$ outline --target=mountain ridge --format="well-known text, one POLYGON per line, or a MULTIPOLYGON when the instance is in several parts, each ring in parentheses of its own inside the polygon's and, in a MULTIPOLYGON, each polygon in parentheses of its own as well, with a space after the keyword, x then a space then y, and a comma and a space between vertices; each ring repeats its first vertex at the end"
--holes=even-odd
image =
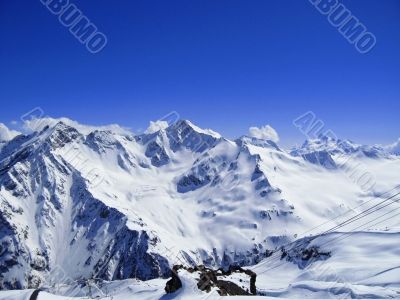
MULTIPOLYGON (((253 265, 267 257, 268 251, 296 238, 300 231, 339 213, 361 201, 368 201, 373 193, 362 188, 346 176, 340 164, 335 162, 337 154, 348 155, 348 166, 362 162, 373 167, 376 173, 392 174, 398 170, 399 158, 392 155, 367 156, 363 148, 354 148, 357 155, 319 143, 317 148, 307 145, 297 153, 289 153, 272 141, 243 136, 233 142, 209 130, 204 130, 186 120, 181 120, 165 128, 149 134, 134 135, 125 132, 94 128, 80 129, 84 125, 72 126, 62 121, 25 135, 19 135, 4 144, 0 151, 0 188, 1 202, 0 213, 2 228, 0 239, 0 282, 3 289, 39 287, 58 266, 73 280, 96 277, 108 280, 138 278, 144 280, 168 276, 176 255, 181 255, 187 263, 205 264, 210 267, 226 267, 237 264, 243 266, 253 265), (316 151, 325 151, 330 157, 320 156, 314 160, 307 155, 316 151), (329 184, 333 179, 343 188, 338 191, 329 184), (321 212, 310 208, 315 205, 321 206, 321 212), (329 189, 331 196, 323 195, 329 189), (315 189, 316 181, 321 187, 315 189)), ((394 184, 393 180, 385 182, 380 178, 375 188, 382 190, 394 184)))

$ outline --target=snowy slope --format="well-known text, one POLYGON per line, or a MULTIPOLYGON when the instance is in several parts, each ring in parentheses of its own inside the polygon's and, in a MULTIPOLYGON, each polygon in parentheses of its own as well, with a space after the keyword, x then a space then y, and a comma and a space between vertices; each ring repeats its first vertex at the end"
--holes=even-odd
MULTIPOLYGON (((260 296, 255 299, 286 298, 310 299, 385 298, 400 298, 400 270, 398 245, 400 241, 400 232, 394 232, 371 231, 366 232, 355 232, 350 235, 342 233, 333 233, 318 237, 311 242, 308 247, 318 246, 322 251, 330 251, 330 258, 325 260, 316 260, 305 267, 299 267, 302 261, 291 260, 287 258, 267 259, 250 268, 257 273, 257 290, 260 296)), ((197 287, 196 275, 182 271, 178 273, 182 281, 183 287, 173 294, 165 295, 164 290, 166 279, 155 279, 144 282, 132 279, 102 283, 98 289, 92 291, 92 297, 100 296, 104 299, 109 299, 110 294, 116 300, 139 299, 195 299, 204 300, 222 299, 219 295, 214 291, 207 293, 199 291, 197 287)), ((22 291, 0 292, 0 299, 23 299, 33 291, 22 291)), ((66 296, 57 298, 52 294, 41 292, 38 299, 88 299, 83 297, 70 298, 66 296)), ((254 297, 223 297, 223 299, 250 299, 254 297)), ((239 277, 229 279, 241 284, 239 277)), ((288 250, 296 246, 291 244, 288 250)), ((246 279, 242 278, 244 286, 246 279)), ((297 245, 303 242, 298 240, 297 245)), ((288 253, 294 253, 293 249, 288 253)), ((83 292, 88 291, 85 287, 83 292)))
POLYGON ((273 297, 297 298, 400 298, 400 265, 398 245, 400 241, 400 232, 361 232, 357 231, 351 234, 333 233, 318 237, 310 243, 310 247, 317 246, 323 251, 329 251, 331 256, 329 259, 316 261, 305 268, 299 268, 296 264, 285 259, 267 260, 251 268, 258 273, 258 287, 261 294, 273 297))
MULTIPOLYGON (((399 184, 400 158, 378 147, 361 146, 347 141, 343 142, 323 138, 307 142, 300 148, 287 152, 273 142, 244 136, 232 142, 211 130, 203 130, 185 119, 157 131, 136 136, 117 126, 99 128, 83 125, 70 121, 47 120, 36 127, 30 124, 35 130, 30 134, 17 136, 5 142, 0 151, 0 270, 0 284, 3 289, 35 288, 39 286, 83 281, 92 277, 108 281, 135 278, 146 280, 169 277, 172 264, 203 264, 215 268, 233 265, 256 265, 267 258, 268 252, 309 234, 318 234, 341 222, 347 216, 358 212, 380 200, 379 195, 399 184), (366 189, 354 172, 361 166, 373 175, 373 183, 366 189), (339 215, 345 215, 333 221, 326 222, 339 215)), ((389 231, 393 224, 382 223, 376 229, 389 231)), ((391 205, 381 210, 382 214, 394 209, 391 205)), ((340 230, 352 230, 350 226, 340 230)), ((377 216, 371 215, 365 221, 377 216)))

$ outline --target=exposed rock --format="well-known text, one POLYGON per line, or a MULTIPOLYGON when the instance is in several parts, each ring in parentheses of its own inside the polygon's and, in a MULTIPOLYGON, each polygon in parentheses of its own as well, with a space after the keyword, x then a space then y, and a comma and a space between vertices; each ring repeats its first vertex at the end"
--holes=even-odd
POLYGON ((182 287, 182 284, 178 274, 179 270, 185 270, 191 273, 199 273, 199 279, 197 285, 198 289, 205 292, 210 292, 212 288, 217 288, 218 293, 222 296, 257 295, 256 284, 256 273, 250 270, 247 270, 237 266, 231 266, 227 272, 223 269, 213 270, 202 265, 187 268, 181 265, 174 265, 172 272, 172 278, 167 283, 165 289, 166 293, 172 293, 182 287), (230 275, 233 273, 244 273, 250 277, 250 284, 249 289, 245 289, 230 281, 218 278, 219 277, 225 277, 230 275))
POLYGON ((296 244, 291 247, 287 249, 283 247, 280 249, 281 253, 281 259, 285 259, 298 265, 299 269, 303 269, 309 265, 317 261, 324 260, 328 259, 332 254, 329 252, 325 252, 321 251, 318 247, 312 246, 308 248, 307 247, 311 240, 302 241, 302 244, 296 244))
POLYGON ((217 134, 211 132, 207 132, 198 128, 189 121, 185 120, 180 120, 174 124, 166 130, 171 148, 173 151, 177 151, 183 147, 190 150, 194 152, 202 152, 207 149, 211 148, 216 142, 219 138, 217 134))
POLYGON ((177 273, 180 267, 181 266, 174 266, 171 272, 171 274, 172 278, 168 281, 167 281, 165 289, 166 293, 173 293, 175 292, 182 287, 182 283, 177 273))
POLYGON ((249 293, 244 290, 234 283, 229 281, 218 280, 216 283, 216 285, 219 289, 218 293, 222 296, 236 296, 243 295, 247 296, 250 295, 249 293))
POLYGON ((148 144, 145 154, 147 157, 151 158, 151 162, 153 166, 159 167, 165 165, 169 163, 170 159, 168 155, 162 145, 155 141, 153 141, 148 144))
POLYGON ((308 154, 303 154, 302 157, 307 161, 313 164, 322 166, 328 169, 336 169, 337 167, 335 162, 327 151, 315 151, 317 152, 306 153, 308 154))

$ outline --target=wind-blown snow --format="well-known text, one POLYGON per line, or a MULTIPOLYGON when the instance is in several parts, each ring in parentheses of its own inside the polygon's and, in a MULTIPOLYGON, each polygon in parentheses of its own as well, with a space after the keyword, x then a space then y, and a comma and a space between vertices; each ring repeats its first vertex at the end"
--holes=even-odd
POLYGON ((149 127, 146 129, 145 133, 147 134, 151 134, 156 132, 160 130, 166 129, 169 125, 167 121, 150 121, 149 127))
POLYGON ((0 123, 0 143, 3 142, 7 142, 14 138, 15 137, 20 134, 20 132, 10 129, 4 124, 2 123, 0 123))
POLYGON ((273 128, 269 125, 264 125, 266 126, 258 127, 250 127, 249 130, 249 136, 257 138, 257 139, 270 140, 276 143, 279 142, 279 136, 275 129, 273 128))

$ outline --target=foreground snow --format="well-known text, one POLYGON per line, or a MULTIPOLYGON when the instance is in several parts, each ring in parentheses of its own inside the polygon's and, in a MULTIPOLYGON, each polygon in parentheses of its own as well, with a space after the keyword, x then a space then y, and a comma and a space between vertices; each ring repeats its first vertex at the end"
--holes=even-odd
MULTIPOLYGON (((257 291, 261 298, 320 298, 400 298, 400 252, 398 246, 400 242, 400 232, 356 232, 350 235, 344 235, 340 233, 333 233, 313 239, 312 244, 331 251, 331 256, 328 260, 317 261, 304 268, 292 261, 268 258, 256 265, 249 268, 257 273, 257 291)), ((231 297, 220 297, 215 290, 209 293, 199 291, 195 275, 184 271, 179 273, 183 287, 173 294, 165 295, 164 288, 167 280, 161 279, 150 280, 145 282, 132 279, 110 282, 99 285, 98 289, 92 288, 93 297, 98 296, 102 299, 112 299, 116 300, 135 299, 143 300, 166 299, 227 299, 231 297)), ((33 290, 26 291, 6 291, 0 292, 0 299, 25 299, 33 290)), ((51 299, 89 299, 86 297, 75 298, 63 297, 57 297, 52 294, 41 292, 38 300, 51 299)), ((239 283, 240 278, 246 286, 245 278, 236 275, 228 280, 239 283)), ((255 297, 233 297, 231 299, 251 299, 255 297)), ((88 293, 86 289, 82 293, 88 293)), ((63 291, 68 294, 67 289, 63 291)))
POLYGON ((321 246, 321 250, 328 250, 332 253, 330 258, 322 261, 317 261, 303 269, 296 264, 274 260, 266 260, 250 269, 258 273, 257 286, 262 294, 275 297, 296 298, 400 298, 400 252, 398 246, 400 242, 400 232, 355 232, 350 234, 334 233, 319 237, 312 241, 311 245, 321 246))

